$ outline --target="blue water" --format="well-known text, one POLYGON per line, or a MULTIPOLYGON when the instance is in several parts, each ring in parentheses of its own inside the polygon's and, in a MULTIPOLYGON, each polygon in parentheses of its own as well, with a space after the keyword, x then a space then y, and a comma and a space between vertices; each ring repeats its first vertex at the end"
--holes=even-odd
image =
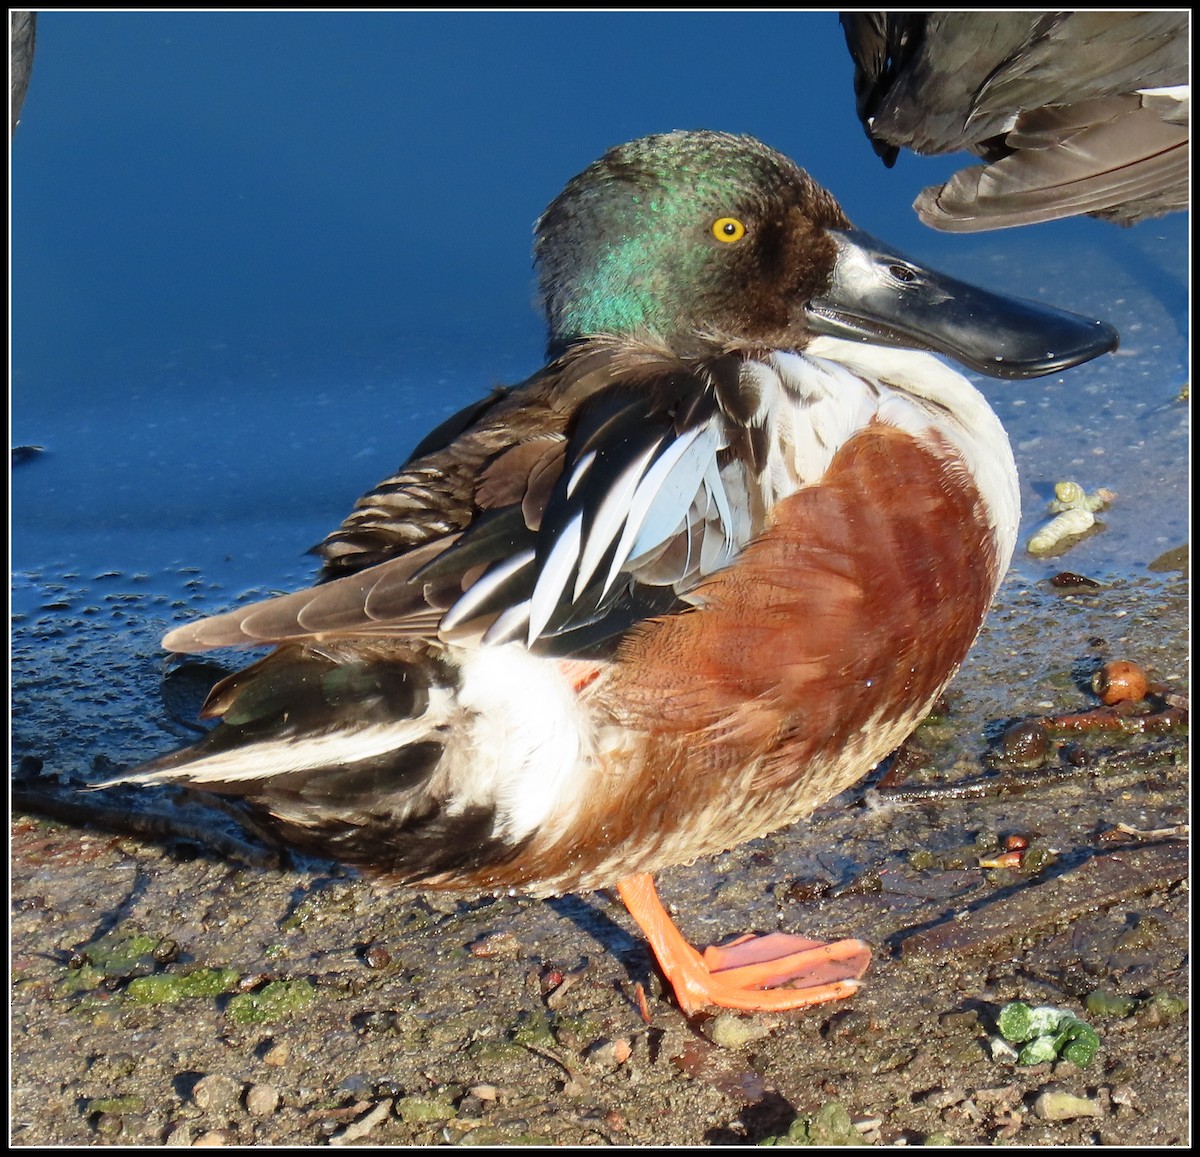
MULTIPOLYGON (((1017 447, 1029 533, 1059 477, 1119 491, 1106 530, 1069 555, 1069 566, 1102 576, 1136 574, 1188 535, 1188 408, 1174 400, 1188 377, 1188 216, 1180 214, 1128 230, 1085 219, 969 238, 933 234, 909 208, 918 190, 949 175, 962 159, 904 157, 890 173, 874 155, 855 117, 851 63, 833 13, 85 13, 42 14, 32 83, 12 149, 12 442, 46 449, 12 473, 12 533, 16 646, 36 670, 47 660, 29 632, 58 630, 68 651, 88 652, 77 622, 52 619, 149 589, 160 602, 133 615, 125 652, 152 654, 163 624, 247 594, 306 583, 316 568, 303 552, 339 522, 358 495, 396 467, 419 437, 442 417, 498 383, 517 381, 540 365, 543 339, 529 257, 533 221, 566 180, 611 145, 650 132, 699 126, 753 134, 793 157, 836 193, 857 225, 948 272, 1113 321, 1123 333, 1123 351, 1053 380, 985 386, 1017 447)), ((1063 567, 1018 555, 1017 569, 1032 581, 1063 567)), ((53 693, 72 698, 75 684, 65 679, 53 693)))

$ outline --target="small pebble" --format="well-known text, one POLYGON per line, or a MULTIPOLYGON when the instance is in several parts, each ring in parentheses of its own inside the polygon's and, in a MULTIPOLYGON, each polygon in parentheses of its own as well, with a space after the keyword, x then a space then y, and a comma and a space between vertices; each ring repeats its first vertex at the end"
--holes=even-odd
POLYGON ((975 1030, 979 1025, 979 1012, 973 1008, 963 1010, 956 1010, 944 1013, 939 1016, 939 1024, 945 1027, 963 1031, 975 1030))
POLYGON ((279 1091, 273 1086, 261 1084, 254 1084, 249 1087, 245 1096, 245 1102, 247 1110, 251 1115, 262 1117, 269 1116, 274 1113, 279 1104, 280 1096, 279 1091))
POLYGON ((1005 731, 1002 742, 1004 759, 1017 766, 1028 767, 1040 766, 1051 752, 1051 743, 1045 728, 1037 721, 1028 720, 1014 724, 1005 731))
POLYGON ((263 1055, 263 1062, 273 1067, 284 1067, 290 1059, 290 1048, 286 1042, 278 1042, 272 1044, 263 1055))
POLYGON ((138 1059, 131 1054, 118 1052, 99 1055, 92 1060, 88 1069, 90 1078, 107 1082, 115 1082, 133 1074, 139 1066, 138 1059))
POLYGON ((1139 702, 1146 697, 1148 687, 1148 681, 1145 671, 1137 664, 1123 659, 1106 663, 1093 675, 1092 684, 1093 690, 1107 706, 1124 701, 1139 702))
POLYGON ((19 760, 17 771, 17 778, 33 778, 39 776, 43 769, 45 763, 41 757, 25 755, 19 760))
POLYGON ((197 1137, 193 1143, 193 1147, 222 1147, 230 1144, 231 1138, 225 1130, 209 1130, 197 1137))
POLYGON ((1156 993, 1146 1000, 1137 1015, 1137 1022, 1140 1027, 1148 1028, 1170 1023, 1180 1019, 1187 1014, 1188 1004, 1186 1000, 1163 993, 1156 993))
POLYGON ((933 1109, 938 1110, 944 1109, 960 1103, 966 1099, 966 1094, 962 1089, 952 1088, 935 1088, 921 1095, 920 1099, 921 1103, 933 1109))
MULTIPOLYGON (((448 1096, 434 1093, 429 1095, 411 1094, 399 1098, 395 1103, 395 1114, 409 1124, 425 1124, 432 1121, 444 1121, 454 1119, 457 1110, 448 1096)), ((389 1109, 392 1103, 389 1099, 388 1103, 389 1109)))
POLYGON ((722 1013, 709 1020, 704 1028, 705 1035, 715 1044, 722 1048, 738 1048, 769 1035, 773 1029, 773 1025, 764 1022, 762 1018, 743 1017, 730 1013, 722 1013))
POLYGON ((1093 588, 1099 588, 1101 584, 1095 580, 1077 573, 1064 571, 1057 574, 1050 579, 1051 585, 1057 588, 1065 588, 1069 589, 1082 587, 1093 588))
POLYGON ((155 961, 160 964, 173 962, 179 955, 180 949, 176 941, 167 938, 160 941, 153 950, 152 955, 155 961))
POLYGON ((1121 1106, 1135 1107, 1136 1104, 1137 1094, 1130 1084, 1122 1084, 1114 1087, 1111 1092, 1111 1101, 1114 1105, 1121 1106))
POLYGON ((1018 851, 1007 851, 988 858, 979 860, 979 867, 989 869, 1018 869, 1022 866, 1023 858, 1023 852, 1018 851))
POLYGON ((346 1145, 370 1133, 377 1125, 386 1120, 393 1108, 393 1098, 387 1098, 378 1102, 364 1115, 331 1137, 329 1144, 335 1147, 346 1145))
POLYGON ((193 1134, 191 1125, 185 1122, 171 1125, 166 1135, 164 1144, 169 1147, 190 1147, 193 1143, 193 1134))
POLYGON ((521 950, 521 944, 519 938, 509 931, 503 931, 483 936, 466 946, 471 955, 482 958, 516 959, 521 950))
POLYGON ((607 1067, 616 1067, 626 1062, 630 1057, 632 1050, 628 1040, 619 1038, 614 1040, 600 1040, 586 1050, 585 1059, 589 1062, 607 1067))
POLYGON ((1016 1084, 1010 1084, 991 1088, 977 1089, 973 1095, 976 1102, 981 1105, 994 1106, 1012 1106, 1021 1100, 1023 1094, 1020 1086, 1016 1084))
POLYGON ((217 1073, 207 1075, 198 1080, 192 1090, 193 1101, 199 1108, 207 1110, 217 1110, 228 1109, 238 1104, 242 1094, 242 1083, 224 1074, 217 1073))
POLYGON ((839 1011, 829 1018, 823 1030, 823 1035, 829 1040, 843 1039, 848 1040, 863 1039, 870 1031, 871 1025, 870 1016, 859 1010, 845 1009, 839 1011))
POLYGON ((588 965, 586 961, 580 968, 565 973, 558 968, 550 968, 543 973, 540 982, 541 991, 546 995, 546 1007, 553 1010, 563 1007, 568 994, 575 985, 587 975, 588 965))
POLYGON ((30 444, 12 447, 11 454, 11 464, 16 466, 33 460, 45 452, 46 447, 39 445, 30 444))
POLYGON ((1034 1114, 1042 1120, 1069 1120, 1081 1117, 1094 1117, 1102 1115, 1103 1110, 1097 1101, 1061 1090, 1049 1088, 1045 1088, 1038 1095, 1034 1103, 1034 1114))

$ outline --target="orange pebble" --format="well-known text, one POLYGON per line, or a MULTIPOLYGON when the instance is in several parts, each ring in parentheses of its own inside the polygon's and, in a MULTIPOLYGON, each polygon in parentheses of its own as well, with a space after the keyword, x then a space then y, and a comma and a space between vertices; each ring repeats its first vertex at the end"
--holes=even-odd
POLYGON ((1146 696, 1148 688, 1148 679, 1143 669, 1138 665, 1129 661, 1118 660, 1106 663, 1093 677, 1092 683, 1093 689, 1105 704, 1112 705, 1124 701, 1139 701, 1146 696))
POLYGON ((1018 850, 1004 852, 994 857, 979 860, 979 868, 997 869, 1020 868, 1022 864, 1023 852, 1018 850))

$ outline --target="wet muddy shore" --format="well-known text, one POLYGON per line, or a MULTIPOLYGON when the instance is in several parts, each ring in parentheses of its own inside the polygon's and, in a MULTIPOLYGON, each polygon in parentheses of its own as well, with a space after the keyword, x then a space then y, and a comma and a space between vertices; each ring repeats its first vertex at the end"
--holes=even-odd
POLYGON ((13 820, 13 1141, 17 1144, 737 1144, 804 1137, 885 1143, 1182 1145, 1188 1138, 1187 844, 1166 834, 1187 820, 1186 732, 1083 736, 1088 754, 1064 761, 1057 738, 1047 769, 1004 773, 993 767, 1000 734, 1013 719, 1093 708, 1089 672, 1108 657, 1135 658, 1154 678, 1186 692, 1187 574, 1172 573, 1070 593, 1010 576, 978 646, 950 690, 944 712, 921 728, 889 781, 877 775, 794 827, 661 877, 660 888, 686 933, 702 945, 747 929, 864 936, 877 952, 863 992, 845 1003, 782 1016, 681 1016, 620 904, 604 893, 545 901, 389 890, 320 861, 277 859, 210 809, 193 810, 166 795, 152 801, 179 834, 121 834, 102 809, 143 807, 147 801, 73 789, 170 741, 175 724, 157 694, 160 595, 122 585, 90 615, 64 590, 17 623, 18 694, 14 738, 18 811, 13 820), (1100 1048, 1086 1069, 1064 1059, 1023 1066, 993 1055, 998 1010, 1011 1000, 1066 1009, 1096 1030, 1100 1048), (979 867, 1013 834, 1048 852, 1033 869, 979 867), (60 707, 81 684, 76 725, 64 726, 60 707), (650 1020, 640 1014, 636 986, 645 989, 650 1020))

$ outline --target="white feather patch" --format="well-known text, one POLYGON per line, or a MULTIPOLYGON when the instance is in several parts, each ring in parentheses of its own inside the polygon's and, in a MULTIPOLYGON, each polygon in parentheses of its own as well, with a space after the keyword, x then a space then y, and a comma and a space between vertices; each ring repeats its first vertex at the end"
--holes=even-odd
POLYGON ((448 632, 471 617, 485 600, 506 580, 532 562, 535 556, 533 550, 529 549, 493 566, 472 585, 444 614, 440 622, 440 628, 448 632))
MULTIPOLYGON (((597 568, 604 554, 626 521, 632 497, 647 465, 661 444, 661 439, 655 441, 644 453, 626 467, 609 487, 595 514, 583 549, 573 595, 577 599, 597 568)), ((605 587, 605 593, 611 584, 611 579, 605 587)))
POLYGON ((567 483, 566 494, 568 498, 572 496, 576 487, 593 464, 597 453, 593 450, 587 452, 577 463, 567 483))
POLYGON ((653 477, 653 468, 643 485, 648 490, 653 486, 653 492, 649 494, 649 505, 636 538, 630 550, 630 559, 654 549, 669 539, 683 522, 701 487, 704 476, 715 455, 718 442, 715 430, 710 425, 698 429, 694 437, 672 466, 658 477, 653 477))
POLYGON ((560 672, 557 662, 531 655, 517 643, 474 651, 463 662, 458 704, 472 714, 462 766, 470 766, 470 782, 457 785, 455 793, 463 806, 491 802, 497 807, 496 833, 515 843, 531 833, 550 816, 584 797, 589 783, 592 743, 590 731, 573 689, 560 672))
POLYGON ((795 407, 781 406, 778 421, 791 423, 798 467, 805 484, 818 481, 836 452, 852 434, 875 418, 926 441, 934 431, 944 443, 956 448, 973 479, 990 514, 1002 572, 1007 569, 1016 541, 1020 510, 1016 468, 1006 432, 982 394, 964 376, 931 353, 883 347, 821 335, 810 343, 803 354, 775 353, 768 359, 787 391, 797 399, 795 407))
POLYGON ((530 602, 529 625, 527 641, 530 646, 539 637, 552 615, 567 584, 571 571, 578 562, 582 529, 582 511, 573 517, 563 530, 542 567, 530 602))
MULTIPOLYGON (((629 514, 605 583, 606 591, 625 563, 637 553, 644 553, 645 548, 636 549, 635 544, 640 540, 643 525, 650 516, 662 490, 676 465, 698 439, 706 427, 697 427, 682 435, 666 448, 639 484, 630 502, 629 514)), ((696 487, 694 484, 686 502, 663 534, 664 538, 679 524, 695 496, 696 487)))
POLYGON ((450 694, 445 688, 430 688, 430 700, 426 711, 419 719, 406 719, 394 725, 372 725, 351 730, 341 729, 330 733, 256 742, 224 752, 219 752, 177 766, 159 769, 135 775, 117 777, 107 783, 145 783, 179 781, 203 785, 210 783, 245 783, 310 770, 347 765, 374 758, 428 738, 431 730, 446 721, 451 707, 450 694))
POLYGON ((530 610, 530 600, 527 599, 506 609, 500 613, 482 637, 481 642, 486 645, 500 644, 512 641, 527 634, 530 610))

